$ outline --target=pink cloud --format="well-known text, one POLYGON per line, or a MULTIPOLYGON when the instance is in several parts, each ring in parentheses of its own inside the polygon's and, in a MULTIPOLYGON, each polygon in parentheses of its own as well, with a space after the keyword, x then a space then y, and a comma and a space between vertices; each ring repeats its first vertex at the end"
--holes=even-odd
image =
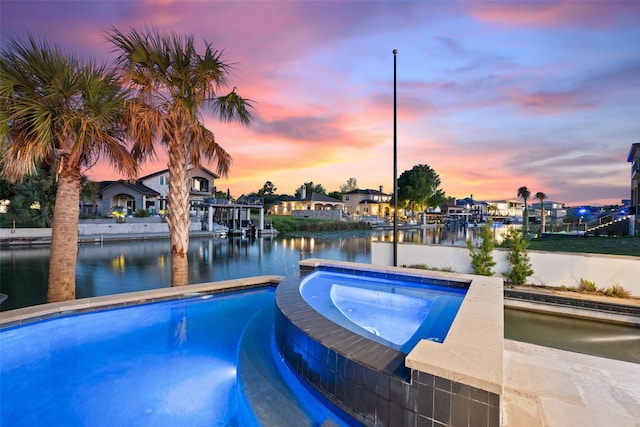
POLYGON ((555 27, 561 27, 573 25, 589 28, 606 28, 624 22, 628 25, 633 25, 640 13, 640 3, 633 1, 611 1, 595 2, 562 0, 557 1, 489 2, 470 2, 466 3, 469 14, 477 20, 489 23, 508 26, 555 27))
POLYGON ((547 91, 527 92, 515 89, 506 88, 502 92, 506 98, 506 102, 516 105, 521 110, 528 113, 536 115, 552 115, 568 113, 593 108, 599 104, 596 101, 588 100, 583 93, 576 91, 554 92, 547 91))

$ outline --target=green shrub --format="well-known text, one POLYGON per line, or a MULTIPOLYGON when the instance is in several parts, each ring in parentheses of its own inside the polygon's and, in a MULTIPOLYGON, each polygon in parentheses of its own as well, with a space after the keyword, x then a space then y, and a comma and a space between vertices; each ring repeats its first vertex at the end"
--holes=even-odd
POLYGON ((492 231, 493 228, 491 220, 489 222, 480 228, 480 236, 482 240, 482 245, 478 248, 475 247, 470 239, 466 241, 467 248, 469 249, 472 262, 472 267, 475 274, 487 276, 492 276, 493 274, 492 268, 497 264, 493 259, 492 253, 494 248, 494 239, 492 231))
POLYGON ((623 287, 619 285, 613 285, 612 287, 608 288, 604 291, 604 295, 612 297, 626 298, 630 298, 631 294, 628 290, 623 287))
POLYGON ((370 230, 371 226, 365 222, 351 222, 332 220, 309 218, 305 218, 293 217, 285 215, 270 215, 264 218, 272 223, 274 228, 280 233, 284 234, 288 233, 311 232, 326 232, 356 230, 370 230))
POLYGON ((135 213, 134 214, 135 217, 149 217, 150 215, 149 211, 145 209, 136 209, 135 213))
POLYGON ((528 243, 524 238, 521 230, 515 228, 511 228, 508 233, 505 240, 505 245, 509 248, 509 252, 507 258, 512 268, 509 272, 503 273, 503 276, 510 282, 515 285, 522 285, 526 283, 526 279, 533 274, 530 259, 527 253, 528 243))
POLYGON ((579 289, 579 291, 584 292, 597 292, 597 288, 595 282, 580 278, 579 289))

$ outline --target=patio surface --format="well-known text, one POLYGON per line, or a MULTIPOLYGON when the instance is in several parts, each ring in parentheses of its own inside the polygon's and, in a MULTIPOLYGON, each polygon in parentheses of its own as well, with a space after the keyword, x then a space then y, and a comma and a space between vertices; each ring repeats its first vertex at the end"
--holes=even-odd
MULTIPOLYGON (((502 425, 517 427, 570 427, 613 426, 617 427, 640 426, 640 364, 631 363, 581 354, 509 340, 504 340, 504 391, 502 397, 502 425)), ((636 345, 640 352, 640 342, 631 340, 630 345, 636 345)))

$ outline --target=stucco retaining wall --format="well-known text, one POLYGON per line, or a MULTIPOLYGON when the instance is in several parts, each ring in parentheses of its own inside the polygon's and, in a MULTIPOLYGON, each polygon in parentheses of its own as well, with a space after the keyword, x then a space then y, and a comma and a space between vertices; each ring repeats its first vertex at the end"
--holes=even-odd
MULTIPOLYGON (((78 229, 78 236, 94 236, 114 234, 132 234, 155 233, 169 233, 168 224, 159 222, 155 223, 140 223, 136 222, 128 223, 116 223, 112 219, 109 223, 95 223, 79 224, 78 229)), ((52 234, 51 228, 17 228, 15 229, 0 229, 0 240, 39 239, 50 239, 52 234)), ((197 221, 192 221, 190 225, 190 231, 201 231, 201 223, 197 221)))
POLYGON ((20 239, 51 238, 52 232, 51 228, 18 228, 14 229, 2 228, 0 230, 0 240, 20 239))
MULTIPOLYGON (((640 297, 640 257, 608 255, 560 253, 528 250, 534 274, 528 278, 527 282, 533 285, 578 287, 581 279, 588 280, 595 283, 597 287, 605 289, 615 285, 624 286, 634 297, 640 297)), ((467 247, 398 243, 397 256, 399 266, 423 265, 436 269, 450 269, 459 273, 473 273, 469 251, 467 247)), ((372 242, 371 255, 372 264, 393 266, 393 244, 388 242, 372 242)), ((494 249, 493 256, 496 265, 493 270, 500 276, 511 268, 507 258, 508 251, 504 249, 494 249)))

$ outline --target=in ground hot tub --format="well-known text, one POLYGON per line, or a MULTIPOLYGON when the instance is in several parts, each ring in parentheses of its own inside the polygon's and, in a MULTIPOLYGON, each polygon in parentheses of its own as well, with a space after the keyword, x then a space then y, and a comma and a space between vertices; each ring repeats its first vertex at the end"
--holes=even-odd
POLYGON ((314 259, 300 261, 300 271, 286 277, 277 287, 274 333, 278 351, 291 369, 314 390, 362 424, 368 426, 429 425, 499 427, 500 397, 502 392, 503 318, 503 296, 502 279, 490 277, 314 259))
POLYGON ((372 340, 407 353, 412 349, 419 340, 425 339, 443 343, 467 291, 467 287, 462 284, 458 286, 446 286, 429 279, 398 275, 388 275, 384 277, 373 277, 361 274, 349 274, 333 270, 319 269, 307 276, 300 282, 300 292, 304 300, 315 310, 325 317, 349 330, 372 340))

